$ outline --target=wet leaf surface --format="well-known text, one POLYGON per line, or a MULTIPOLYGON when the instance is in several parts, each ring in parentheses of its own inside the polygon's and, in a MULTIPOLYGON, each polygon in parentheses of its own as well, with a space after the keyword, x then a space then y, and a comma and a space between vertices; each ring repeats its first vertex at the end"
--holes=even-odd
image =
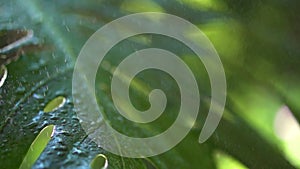
MULTIPOLYGON (((19 168, 32 143, 43 128, 49 125, 56 125, 55 130, 51 139, 34 164, 32 168, 90 168, 92 160, 99 154, 105 155, 109 162, 108 168, 135 168, 144 169, 154 167, 163 169, 172 168, 187 168, 191 169, 208 168, 216 168, 216 164, 213 158, 214 150, 222 150, 250 168, 294 168, 286 158, 279 146, 281 142, 275 139, 267 126, 255 123, 259 117, 250 115, 258 109, 250 110, 248 105, 251 100, 260 96, 249 97, 249 93, 261 93, 255 86, 259 86, 267 93, 271 93, 274 100, 263 99, 267 103, 276 107, 282 104, 288 104, 299 122, 299 108, 297 104, 299 100, 299 58, 299 51, 297 45, 300 39, 296 29, 296 22, 283 23, 285 19, 276 19, 272 14, 285 17, 293 21, 297 19, 293 14, 296 5, 292 3, 283 5, 278 1, 261 4, 257 1, 243 4, 233 0, 227 0, 215 6, 207 3, 205 8, 197 8, 189 4, 178 1, 153 1, 152 7, 187 19, 202 28, 220 53, 226 71, 229 89, 228 100, 225 115, 213 137, 207 142, 203 144, 198 144, 198 138, 208 107, 207 100, 210 95, 210 90, 208 78, 200 61, 192 57, 193 53, 187 48, 179 44, 170 43, 170 39, 153 36, 146 36, 146 41, 141 37, 119 44, 120 48, 110 52, 107 61, 111 68, 98 70, 108 77, 102 79, 98 78, 95 86, 98 99, 102 101, 103 108, 113 127, 129 135, 145 137, 154 135, 163 131, 175 120, 179 102, 178 88, 167 75, 147 72, 138 77, 149 85, 136 85, 131 89, 133 94, 132 102, 140 108, 145 109, 149 106, 145 96, 149 89, 160 87, 166 90, 171 103, 167 109, 167 113, 151 125, 133 124, 119 117, 111 101, 109 82, 111 75, 110 69, 117 65, 121 59, 136 50, 150 46, 172 50, 179 55, 188 63, 198 79, 202 98, 200 112, 195 127, 185 139, 173 149, 163 154, 145 160, 125 158, 114 155, 104 150, 87 137, 81 126, 75 112, 72 100, 71 82, 74 62, 80 49, 90 35, 104 24, 130 12, 133 8, 128 8, 119 1, 82 1, 74 3, 70 0, 53 2, 32 0, 28 1, 14 0, 0 3, 0 30, 28 30, 32 30, 40 45, 47 45, 50 49, 30 50, 22 53, 17 61, 8 63, 6 58, 14 58, 21 47, 16 47, 15 51, 6 55, 4 61, 0 59, 0 65, 7 64, 7 69, 9 73, 5 82, 0 89, 0 158, 1 168, 19 168), (45 111, 45 107, 55 98, 65 97, 63 106, 53 106, 45 111), (263 12, 265 5, 271 5, 270 10, 271 14, 267 15, 263 12), (278 34, 265 33, 269 28, 278 34), (295 32, 283 26, 288 24, 295 32), (289 10, 293 11, 284 15, 282 13, 289 10), (281 59, 285 56, 288 51, 288 59, 281 59), (267 140, 268 136, 275 141, 267 140), (256 15, 251 14, 261 12, 256 15)), ((2 49, 14 41, 18 36, 8 40, 7 35, 0 31, 0 44, 2 49)), ((272 111, 268 117, 272 119, 272 111)))

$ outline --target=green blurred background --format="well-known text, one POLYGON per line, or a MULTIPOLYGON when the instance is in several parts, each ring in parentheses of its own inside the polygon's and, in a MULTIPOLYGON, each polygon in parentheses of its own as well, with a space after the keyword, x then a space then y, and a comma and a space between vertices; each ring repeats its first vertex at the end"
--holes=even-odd
MULTIPOLYGON (((35 35, 46 48, 41 50, 28 52, 16 62, 7 66, 10 74, 5 86, 0 89, 1 109, 2 113, 0 138, 8 140, 2 144, 0 155, 4 168, 15 168, 20 165, 28 149, 42 127, 33 129, 38 132, 28 132, 28 135, 17 139, 9 134, 21 128, 26 131, 26 122, 18 122, 19 118, 23 119, 22 111, 26 112, 26 104, 40 105, 27 112, 33 112, 28 117, 29 121, 40 116, 39 125, 48 116, 38 112, 53 98, 61 94, 70 100, 70 73, 65 73, 71 70, 80 49, 89 36, 105 24, 119 17, 138 12, 165 12, 184 18, 197 26, 204 32, 214 45, 224 65, 227 81, 227 101, 224 116, 216 132, 205 144, 201 145, 197 142, 209 105, 210 91, 210 84, 204 67, 200 60, 187 47, 171 38, 155 35, 141 35, 130 38, 121 42, 110 51, 98 71, 98 78, 95 85, 98 98, 114 128, 129 135, 143 137, 155 135, 165 130, 176 118, 180 95, 176 83, 166 74, 151 70, 139 74, 130 89, 133 104, 139 109, 144 110, 150 107, 146 97, 151 89, 160 88, 165 91, 169 100, 165 114, 153 123, 132 125, 131 122, 120 118, 112 106, 110 92, 110 82, 113 70, 126 56, 135 51, 150 47, 156 47, 172 51, 187 63, 193 71, 200 87, 201 101, 200 117, 188 137, 173 150, 164 154, 148 159, 158 168, 216 168, 220 169, 235 168, 300 168, 300 129, 299 125, 300 117, 300 58, 300 17, 298 11, 300 0, 170 0, 142 0, 106 1, 102 0, 80 1, 23 1, 0 2, 0 29, 34 29, 35 35), (25 109, 13 111, 22 112, 13 117, 11 111, 26 92, 16 93, 20 86, 29 91, 34 88, 34 84, 58 72, 61 70, 66 74, 66 79, 48 86, 44 101, 30 102, 34 97, 33 93, 29 93, 27 102, 23 102, 25 109), (6 127, 6 118, 16 119, 16 124, 6 127), (18 139, 25 140, 22 145, 18 139), (16 164, 10 164, 16 159, 16 164), (8 147, 7 152, 3 147, 8 147)), ((66 139, 68 150, 63 157, 42 155, 34 166, 47 166, 54 169, 55 158, 73 160, 80 158, 87 161, 78 166, 85 168, 97 153, 101 152, 107 155, 109 161, 120 160, 114 156, 98 148, 93 149, 89 147, 81 148, 88 152, 85 157, 70 156, 71 151, 82 138, 78 136, 71 136, 66 139)), ((122 164, 116 163, 114 168, 130 168, 123 164, 135 167, 135 163, 128 159, 122 164)), ((49 124, 61 125, 64 130, 70 129, 69 122, 63 124, 57 120, 48 120, 49 124)), ((73 165, 66 163, 57 163, 68 168, 73 165)), ((66 118, 73 115, 68 108, 66 118)), ((45 150, 51 152, 52 148, 48 145, 45 150)), ((81 129, 78 135, 85 135, 81 129)), ((55 145, 54 141, 50 141, 50 145, 55 145)))

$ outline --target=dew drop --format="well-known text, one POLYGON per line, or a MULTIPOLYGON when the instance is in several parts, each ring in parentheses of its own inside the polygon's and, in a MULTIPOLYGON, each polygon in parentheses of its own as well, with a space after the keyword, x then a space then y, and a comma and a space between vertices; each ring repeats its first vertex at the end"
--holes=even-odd
POLYGON ((91 169, 107 169, 108 165, 108 161, 106 156, 102 154, 98 154, 92 161, 90 165, 91 169))
POLYGON ((65 155, 63 152, 58 152, 56 153, 58 157, 59 155, 61 157, 65 155))
POLYGON ((58 120, 59 118, 60 117, 55 114, 53 114, 50 118, 50 120, 58 120))
POLYGON ((59 96, 55 98, 48 103, 45 107, 43 111, 47 113, 48 112, 54 111, 63 106, 66 100, 65 97, 61 96, 59 96))
POLYGON ((71 153, 75 155, 82 156, 84 155, 84 152, 81 150, 75 147, 75 149, 74 147, 71 153))
POLYGON ((64 152, 68 151, 68 149, 65 145, 61 145, 59 144, 57 145, 52 147, 55 151, 59 151, 64 152))
POLYGON ((20 94, 24 94, 24 93, 26 90, 24 86, 20 86, 16 89, 16 93, 20 94))
POLYGON ((44 96, 40 94, 34 93, 33 96, 35 99, 41 100, 45 97, 44 96))

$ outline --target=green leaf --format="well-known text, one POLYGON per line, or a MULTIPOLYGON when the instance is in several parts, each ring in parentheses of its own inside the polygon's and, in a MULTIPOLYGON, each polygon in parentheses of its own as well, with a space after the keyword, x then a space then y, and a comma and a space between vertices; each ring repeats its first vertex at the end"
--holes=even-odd
MULTIPOLYGON (((1 168, 17 168, 26 161, 31 148, 35 143, 40 131, 51 124, 56 126, 52 137, 39 156, 28 162, 34 168, 93 168, 103 162, 103 156, 108 162, 108 168, 132 168, 136 169, 157 168, 161 169, 174 168, 198 169, 203 168, 218 168, 220 162, 213 158, 216 151, 222 151, 249 168, 294 168, 290 161, 282 151, 281 142, 273 136, 271 123, 275 113, 273 108, 281 104, 288 105, 299 121, 298 91, 299 81, 299 52, 298 48, 299 36, 289 28, 296 28, 297 17, 293 15, 298 10, 295 6, 296 1, 283 5, 276 1, 262 3, 256 0, 243 4, 236 0, 227 0, 216 2, 206 0, 193 6, 193 1, 177 1, 153 0, 141 1, 139 6, 128 1, 100 1, 96 0, 76 2, 69 0, 55 2, 34 0, 29 1, 13 0, 0 3, 0 30, 32 30, 34 34, 34 44, 42 46, 42 49, 17 47, 25 51, 18 60, 9 64, 0 62, 1 67, 6 64, 8 75, 0 89, 0 160, 1 168), (114 107, 110 95, 110 79, 114 68, 127 56, 134 51, 149 47, 157 47, 172 51, 183 59, 190 67, 198 81, 202 99, 197 122, 192 130, 184 140, 173 149, 163 154, 145 159, 134 159, 121 157, 107 152, 87 137, 79 122, 72 101, 71 81, 74 63, 81 48, 90 35, 106 23, 134 11, 141 11, 158 10, 177 15, 190 21, 203 29, 219 52, 227 74, 228 90, 228 100, 225 115, 216 132, 210 140, 203 144, 198 144, 198 137, 209 105, 207 101, 210 97, 210 85, 204 66, 189 48, 167 37, 143 35, 131 38, 118 44, 118 48, 113 48, 107 55, 106 61, 98 70, 103 76, 97 77, 95 85, 97 98, 112 126, 118 130, 131 136, 146 137, 155 135, 164 131, 175 121, 180 102, 180 95, 177 84, 167 74, 149 71, 139 74, 131 86, 132 104, 142 110, 149 108, 147 97, 152 88, 162 88, 166 92, 169 103, 163 116, 149 124, 135 124, 121 117, 114 107), (266 119, 267 123, 256 119, 266 119), (270 13, 264 11, 270 8, 270 13), (265 113, 260 117, 259 112, 265 113)), ((0 38, 0 44, 6 44, 6 39, 0 38)), ((13 50, 10 56, 16 56, 13 50)))

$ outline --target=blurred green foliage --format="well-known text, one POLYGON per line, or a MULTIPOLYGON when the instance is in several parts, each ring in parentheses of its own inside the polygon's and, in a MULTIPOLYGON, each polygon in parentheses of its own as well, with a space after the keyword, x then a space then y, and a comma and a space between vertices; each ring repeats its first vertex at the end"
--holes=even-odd
POLYGON ((165 130, 176 118, 180 95, 176 83, 166 74, 151 70, 139 74, 131 87, 132 103, 141 110, 149 108, 147 94, 154 88, 162 88, 166 93, 169 101, 165 114, 151 124, 134 124, 120 117, 113 107, 110 94, 110 79, 115 66, 130 53, 143 48, 156 47, 169 50, 181 57, 190 67, 199 83, 201 98, 201 106, 198 120, 193 130, 178 146, 166 153, 147 159, 156 168, 187 168, 191 169, 208 168, 300 168, 300 149, 299 145, 300 133, 299 125, 300 117, 300 72, 299 63, 300 25, 298 12, 299 0, 176 0, 172 1, 162 0, 127 0, 123 1, 111 0, 100 0, 80 1, 66 0, 60 1, 14 0, 0 2, 0 29, 32 29, 36 37, 45 48, 41 50, 27 52, 16 62, 7 65, 9 74, 4 86, 0 88, 0 164, 0 168, 19 168, 30 146, 42 128, 50 124, 56 125, 56 132, 32 168, 88 168, 91 162, 97 154, 104 154, 108 160, 108 168, 145 168, 149 167, 143 160, 123 158, 106 152, 86 137, 80 125, 73 108, 71 93, 71 84, 72 68, 80 49, 90 35, 103 25, 117 18, 131 13, 148 11, 165 12, 179 16, 198 26, 209 38, 218 52, 225 68, 228 90, 227 104, 223 119, 214 135, 205 144, 199 144, 197 140, 209 107, 210 85, 205 69, 201 62, 188 47, 169 38, 156 35, 141 35, 124 40, 111 50, 106 57, 106 62, 102 64, 98 71, 102 78, 98 78, 95 85, 97 97, 114 128, 129 135, 143 137, 155 135, 165 130), (45 105, 57 96, 67 97, 66 105, 59 109, 48 113, 43 112, 45 105), (279 133, 288 133, 292 131, 292 137, 284 140, 279 133), (279 114, 283 117, 276 121, 279 114), (293 119, 288 121, 283 119, 293 119))

